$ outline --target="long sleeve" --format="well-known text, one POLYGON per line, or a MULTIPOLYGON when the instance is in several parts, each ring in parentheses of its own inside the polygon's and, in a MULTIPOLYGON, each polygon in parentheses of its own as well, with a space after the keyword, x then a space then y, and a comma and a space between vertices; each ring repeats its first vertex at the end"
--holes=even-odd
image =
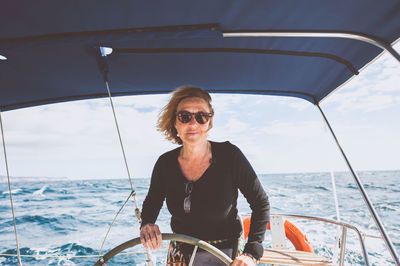
POLYGON ((244 252, 252 254, 256 259, 260 259, 263 254, 263 250, 262 241, 264 240, 264 236, 269 218, 270 207, 269 200, 256 174, 248 161, 239 148, 233 145, 234 178, 235 176, 236 183, 240 191, 244 196, 252 209, 250 230, 247 243, 245 247, 244 252))
POLYGON ((150 186, 148 193, 143 203, 142 211, 141 215, 142 221, 141 227, 149 223, 155 223, 159 214, 159 213, 164 201, 166 193, 165 192, 165 187, 163 183, 162 176, 162 167, 160 157, 155 165, 153 169, 150 186))

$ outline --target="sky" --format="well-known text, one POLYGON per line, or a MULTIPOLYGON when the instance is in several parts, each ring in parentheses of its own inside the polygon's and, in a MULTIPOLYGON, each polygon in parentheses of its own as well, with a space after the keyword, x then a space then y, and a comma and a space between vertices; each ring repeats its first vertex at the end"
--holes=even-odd
MULTIPOLYGON (((2 113, 10 177, 46 177, 80 179, 128 178, 109 101, 107 98, 54 104, 20 109, 2 113)), ((210 132, 209 139, 215 141, 230 141, 242 150, 258 174, 343 171, 347 171, 347 167, 316 106, 301 99, 287 97, 219 94, 212 94, 212 103, 215 111, 214 126, 210 132)), ((325 99, 320 105, 328 119, 355 171, 376 170, 400 170, 400 64, 386 52, 356 77, 325 99)), ((129 169, 132 178, 147 178, 151 176, 153 166, 159 155, 177 146, 165 140, 162 134, 156 130, 157 117, 161 109, 168 102, 169 95, 144 95, 113 98, 129 169)), ((0 156, 0 176, 6 175, 3 152, 0 156)), ((400 43, 394 47, 399 52, 400 43)))

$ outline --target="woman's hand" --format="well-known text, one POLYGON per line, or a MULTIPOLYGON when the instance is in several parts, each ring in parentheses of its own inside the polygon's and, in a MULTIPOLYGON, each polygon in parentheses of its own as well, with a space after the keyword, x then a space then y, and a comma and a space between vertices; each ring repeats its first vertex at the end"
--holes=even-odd
POLYGON ((231 265, 232 266, 250 266, 257 265, 257 261, 251 256, 247 254, 243 254, 239 256, 235 258, 235 259, 231 265))
POLYGON ((141 228, 140 235, 140 240, 145 249, 148 249, 155 250, 162 247, 162 237, 158 225, 152 224, 147 224, 141 228))

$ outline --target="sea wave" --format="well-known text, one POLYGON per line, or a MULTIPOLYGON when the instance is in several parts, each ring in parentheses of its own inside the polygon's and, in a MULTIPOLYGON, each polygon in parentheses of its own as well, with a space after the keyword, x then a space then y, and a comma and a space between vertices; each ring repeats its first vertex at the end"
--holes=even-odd
MULTIPOLYGON (((88 247, 75 243, 69 243, 64 245, 47 250, 31 248, 24 247, 20 249, 20 253, 22 256, 24 263, 30 265, 83 265, 92 264, 96 261, 96 257, 90 255, 97 255, 98 251, 93 250, 92 248, 88 247), (88 256, 87 258, 80 256, 88 256)), ((16 256, 6 256, 9 255, 16 255, 18 250, 14 249, 8 249, 1 253, 0 258, 0 262, 5 265, 17 265, 18 261, 16 256)))
MULTIPOLYGON (((17 188, 19 189, 12 189, 11 192, 13 195, 16 194, 18 194, 22 192, 24 190, 17 188)), ((10 194, 9 190, 5 190, 7 191, 3 191, 2 194, 10 194)))
POLYGON ((43 195, 45 191, 48 187, 48 185, 44 185, 41 189, 38 190, 33 192, 33 195, 36 196, 45 196, 43 195))
MULTIPOLYGON (((92 265, 97 258, 73 258, 79 255, 96 255, 115 215, 128 196, 130 189, 129 182, 125 180, 65 180, 56 182, 42 181, 13 183, 13 195, 19 242, 23 245, 20 253, 29 255, 42 254, 61 255, 66 257, 49 258, 23 257, 23 263, 27 265, 92 265)), ((271 213, 283 213, 322 217, 329 219, 336 219, 336 212, 330 173, 301 173, 299 174, 282 174, 260 175, 260 180, 269 196, 271 204, 271 213)), ((369 172, 359 174, 374 205, 387 229, 397 251, 400 252, 400 214, 398 210, 400 206, 398 195, 400 188, 400 171, 386 172, 369 172)), ((351 223, 362 231, 371 235, 379 234, 359 192, 357 187, 348 173, 335 173, 340 215, 343 222, 351 223)), ((133 201, 129 201, 116 220, 105 243, 104 252, 119 244, 138 236, 139 225, 135 218, 133 201)), ((336 232, 336 228, 316 222, 306 222, 294 219, 289 219, 305 233, 318 254, 331 258, 333 253, 332 232, 336 232)), ((0 232, 0 253, 16 253, 12 218, 8 197, 8 184, 0 183, 0 232)), ((381 239, 366 239, 366 245, 371 265, 390 265, 390 258, 381 239)), ((362 265, 362 257, 357 236, 350 231, 347 238, 346 265, 362 265)), ((116 257, 111 265, 144 264, 145 258, 142 254, 116 257)), ((135 179, 134 184, 140 209, 149 186, 150 179, 135 179)), ((163 232, 170 232, 170 214, 164 204, 157 221, 163 232)), ((241 194, 238 200, 239 213, 250 213, 249 205, 241 194)), ((17 265, 16 259, 0 255, 0 265, 17 265)), ((165 251, 155 253, 159 265, 165 265, 165 251)), ((267 232, 264 247, 270 247, 270 233, 267 232)))

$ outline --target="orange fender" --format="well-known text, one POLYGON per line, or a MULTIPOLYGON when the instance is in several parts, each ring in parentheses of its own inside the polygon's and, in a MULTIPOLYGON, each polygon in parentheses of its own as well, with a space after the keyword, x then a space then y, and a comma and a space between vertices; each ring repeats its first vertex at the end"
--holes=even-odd
MULTIPOLYGON (((296 250, 314 253, 314 251, 311 244, 308 240, 305 234, 302 233, 300 229, 299 229, 292 223, 288 220, 285 220, 284 224, 285 234, 287 238, 291 241, 296 250)), ((243 222, 244 238, 247 239, 249 233, 250 227, 250 218, 248 217, 243 220, 243 222)), ((270 223, 268 222, 267 226, 267 230, 270 230, 270 223)))

